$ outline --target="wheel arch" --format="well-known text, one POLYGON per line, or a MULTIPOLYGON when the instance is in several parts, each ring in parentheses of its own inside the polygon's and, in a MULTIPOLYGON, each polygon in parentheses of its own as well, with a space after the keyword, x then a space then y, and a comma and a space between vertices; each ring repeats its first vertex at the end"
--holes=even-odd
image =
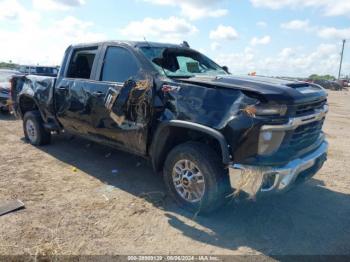
POLYGON ((41 117, 43 117, 40 109, 39 108, 38 104, 33 97, 26 94, 22 94, 18 99, 18 109, 22 120, 26 112, 33 111, 37 111, 40 113, 41 117))
POLYGON ((185 142, 192 141, 196 141, 196 139, 203 139, 207 142, 211 142, 214 147, 221 158, 224 165, 228 165, 230 162, 230 155, 227 142, 224 136, 218 131, 212 128, 199 124, 186 121, 178 120, 171 120, 171 121, 160 124, 155 133, 153 137, 152 144, 150 150, 150 154, 154 171, 160 172, 166 159, 167 154, 177 145, 185 142))

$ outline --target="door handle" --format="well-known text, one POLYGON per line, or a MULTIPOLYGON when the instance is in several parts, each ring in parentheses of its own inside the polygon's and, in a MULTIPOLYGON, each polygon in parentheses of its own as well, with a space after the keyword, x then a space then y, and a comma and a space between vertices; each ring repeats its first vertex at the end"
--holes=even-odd
POLYGON ((68 87, 66 86, 61 86, 57 88, 58 90, 63 91, 67 91, 68 89, 68 87))
POLYGON ((95 91, 97 92, 93 92, 92 95, 96 97, 101 97, 105 95, 104 93, 100 91, 95 91))

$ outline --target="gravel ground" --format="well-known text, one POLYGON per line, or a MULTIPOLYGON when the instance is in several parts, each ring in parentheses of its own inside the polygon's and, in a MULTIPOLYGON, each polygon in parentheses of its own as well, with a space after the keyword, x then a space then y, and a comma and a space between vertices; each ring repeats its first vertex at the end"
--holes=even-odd
POLYGON ((80 139, 61 136, 54 137, 52 145, 36 148, 23 141, 22 122, 0 114, 0 201, 20 198, 26 204, 26 209, 0 217, 0 255, 21 254, 159 254, 222 254, 262 254, 268 256, 294 254, 350 254, 350 160, 350 92, 343 92, 331 92, 329 97, 330 109, 325 128, 330 144, 329 160, 318 174, 310 181, 285 195, 256 201, 245 201, 235 202, 210 216, 202 217, 194 217, 178 208, 164 193, 164 187, 160 178, 152 170, 147 162, 143 159, 80 139))

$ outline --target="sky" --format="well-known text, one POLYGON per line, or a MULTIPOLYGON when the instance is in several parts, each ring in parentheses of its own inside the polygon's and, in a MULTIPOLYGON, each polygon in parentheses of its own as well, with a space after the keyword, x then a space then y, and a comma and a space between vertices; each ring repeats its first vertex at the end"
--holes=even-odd
POLYGON ((125 0, 0 0, 0 61, 11 61, 22 64, 59 65, 65 50, 70 44, 110 40, 143 40, 159 42, 180 43, 185 40, 195 49, 205 54, 221 65, 227 65, 233 74, 247 74, 253 71, 260 75, 305 77, 315 73, 338 76, 342 39, 348 39, 344 54, 343 75, 350 75, 350 0, 125 0))

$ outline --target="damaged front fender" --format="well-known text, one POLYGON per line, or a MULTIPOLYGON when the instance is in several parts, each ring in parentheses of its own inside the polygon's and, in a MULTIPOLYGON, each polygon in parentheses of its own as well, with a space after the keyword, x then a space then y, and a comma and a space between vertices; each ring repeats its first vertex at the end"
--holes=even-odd
POLYGON ((152 162, 153 166, 155 170, 159 170, 165 160, 166 154, 171 148, 171 145, 176 141, 171 141, 174 137, 172 131, 176 133, 176 128, 194 131, 204 134, 216 140, 220 147, 223 165, 228 165, 230 162, 230 154, 228 148, 228 144, 223 134, 216 130, 212 128, 202 125, 195 123, 185 121, 177 120, 171 120, 167 122, 164 122, 158 127, 153 139, 153 143, 151 148, 152 162))
POLYGON ((203 86, 179 83, 176 88, 170 89, 171 85, 166 85, 169 86, 164 94, 165 108, 159 118, 160 123, 176 123, 176 125, 182 124, 183 128, 193 129, 204 133, 219 141, 221 154, 224 165, 234 160, 233 152, 240 152, 244 156, 251 153, 256 153, 256 146, 259 135, 259 131, 263 121, 250 115, 244 110, 247 106, 256 104, 258 100, 249 96, 240 90, 236 90, 221 88, 207 87, 203 86), (248 148, 241 146, 250 144, 254 145, 251 149, 255 152, 251 152, 248 148))

